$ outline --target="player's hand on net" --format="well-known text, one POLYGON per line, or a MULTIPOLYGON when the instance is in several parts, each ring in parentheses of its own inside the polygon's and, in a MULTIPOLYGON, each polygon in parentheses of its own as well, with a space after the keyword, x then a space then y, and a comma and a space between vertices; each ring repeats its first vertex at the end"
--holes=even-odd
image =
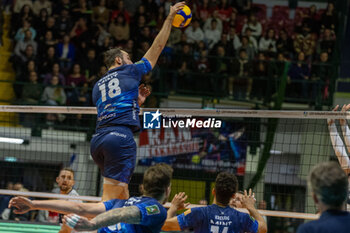
POLYGON ((242 194, 241 201, 243 208, 247 208, 247 209, 251 208, 255 208, 255 201, 256 203, 255 194, 251 191, 253 190, 249 189, 249 194, 246 189, 245 191, 244 189, 244 194, 243 196, 242 194))
MULTIPOLYGON (((335 123, 335 120, 333 119, 327 119, 328 126, 329 125, 331 125, 335 123)), ((332 111, 337 111, 339 107, 339 105, 336 105, 333 109, 332 111)))
POLYGON ((74 214, 69 214, 64 217, 63 222, 65 224, 73 229, 77 231, 90 231, 95 230, 95 224, 91 221, 84 217, 79 216, 74 214))
POLYGON ((184 192, 179 192, 181 193, 176 194, 172 200, 171 203, 172 208, 176 208, 174 209, 179 210, 186 209, 189 205, 191 203, 185 203, 185 201, 186 201, 188 197, 184 192))
POLYGON ((9 203, 8 208, 12 208, 13 207, 17 209, 14 209, 14 213, 17 214, 23 214, 28 212, 29 211, 34 209, 33 206, 33 204, 31 200, 27 198, 23 197, 15 197, 11 199, 9 203))
POLYGON ((170 9, 169 16, 174 17, 178 11, 180 11, 185 5, 185 1, 181 1, 183 2, 179 2, 171 6, 170 5, 170 9))
MULTIPOLYGON (((341 112, 345 113, 350 110, 350 104, 344 104, 341 110, 341 112)), ((346 119, 342 118, 343 119, 339 119, 341 125, 345 125, 346 123, 346 119)))

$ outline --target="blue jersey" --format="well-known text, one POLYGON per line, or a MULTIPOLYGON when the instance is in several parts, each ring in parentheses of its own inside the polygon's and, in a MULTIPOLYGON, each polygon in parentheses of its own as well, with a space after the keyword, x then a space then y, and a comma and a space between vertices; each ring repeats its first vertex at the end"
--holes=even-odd
POLYGON ((143 58, 135 64, 125 65, 109 70, 95 85, 93 89, 93 103, 96 105, 98 114, 97 119, 96 128, 119 125, 123 125, 131 127, 136 131, 140 128, 138 98, 138 88, 142 75, 146 74, 152 70, 151 64, 149 62, 146 58, 143 58))
POLYGON ((311 221, 302 225, 298 228, 297 233, 348 233, 350 228, 350 213, 346 211, 330 210, 323 212, 319 219, 317 220, 311 221))
POLYGON ((117 208, 120 208, 128 206, 135 206, 139 208, 141 215, 141 224, 133 224, 119 223, 115 225, 103 228, 98 231, 100 233, 159 233, 166 219, 167 215, 167 211, 158 201, 153 198, 147 197, 132 197, 127 200, 123 200, 115 199, 105 202, 104 203, 106 211, 117 208))
POLYGON ((180 226, 182 230, 190 228, 193 228, 195 233, 244 233, 242 232, 256 233, 258 230, 258 222, 247 214, 238 211, 228 206, 224 208, 214 204, 206 207, 193 208, 188 210, 182 214, 177 217, 180 226))

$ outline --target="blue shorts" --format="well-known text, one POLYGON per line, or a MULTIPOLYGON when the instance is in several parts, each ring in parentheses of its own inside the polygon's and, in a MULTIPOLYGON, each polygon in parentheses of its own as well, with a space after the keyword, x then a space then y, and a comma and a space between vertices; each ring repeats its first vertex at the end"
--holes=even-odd
POLYGON ((95 162, 99 167, 103 176, 109 178, 125 183, 129 183, 135 167, 136 161, 136 144, 133 137, 133 132, 129 127, 125 126, 113 126, 109 127, 101 128, 93 135, 90 148, 92 157, 95 162))

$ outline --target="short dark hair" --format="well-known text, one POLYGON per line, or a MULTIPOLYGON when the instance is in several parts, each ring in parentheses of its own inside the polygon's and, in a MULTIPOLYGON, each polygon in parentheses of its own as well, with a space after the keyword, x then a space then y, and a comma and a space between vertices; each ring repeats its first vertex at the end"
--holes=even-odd
POLYGON ((113 48, 111 49, 110 49, 105 52, 104 53, 104 62, 108 69, 115 64, 115 60, 117 56, 118 57, 123 58, 123 54, 121 48, 113 48))
POLYGON ((66 167, 62 168, 59 172, 60 175, 61 171, 68 171, 72 173, 74 177, 74 173, 75 173, 73 169, 69 167, 66 167))
POLYGON ((334 207, 339 207, 344 203, 347 198, 348 190, 348 178, 344 171, 341 168, 338 163, 334 162, 325 162, 319 164, 313 168, 309 176, 309 184, 313 192, 321 202, 327 205, 334 207))
POLYGON ((215 183, 216 198, 217 202, 227 206, 232 196, 237 192, 238 188, 238 181, 235 175, 232 174, 227 172, 222 172, 217 175, 215 183))
POLYGON ((161 198, 164 193, 169 186, 172 178, 173 169, 167 164, 163 163, 160 163, 155 165, 148 168, 145 172, 143 178, 143 190, 145 195, 148 195, 157 199, 161 198))

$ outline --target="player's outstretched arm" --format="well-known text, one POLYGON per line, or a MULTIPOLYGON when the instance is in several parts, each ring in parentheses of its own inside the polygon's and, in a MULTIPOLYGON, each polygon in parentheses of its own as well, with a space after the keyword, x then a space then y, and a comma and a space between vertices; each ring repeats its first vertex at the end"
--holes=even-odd
POLYGON ((170 7, 170 11, 160 31, 153 42, 150 48, 146 53, 144 56, 150 63, 152 67, 153 68, 157 62, 158 59, 167 42, 168 39, 171 31, 172 25, 173 20, 177 12, 181 10, 184 7, 185 3, 184 1, 182 2, 176 3, 176 4, 170 7))
MULTIPOLYGON (((332 145, 332 146, 334 150, 340 164, 343 170, 348 174, 350 174, 350 160, 346 151, 344 143, 339 134, 334 120, 330 119, 327 120, 332 145)), ((337 105, 333 110, 333 111, 337 111, 339 107, 339 105, 337 105)))
POLYGON ((78 231, 93 231, 105 227, 117 224, 121 222, 131 224, 141 224, 141 214, 139 208, 135 206, 129 206, 127 207, 114 209, 101 214, 90 220, 86 218, 75 215, 69 215, 65 216, 63 223, 67 224, 73 228, 78 231))
POLYGON ((23 214, 29 211, 34 210, 43 210, 52 211, 64 214, 75 213, 83 216, 90 217, 94 217, 99 214, 105 212, 105 207, 103 203, 81 203, 59 200, 53 200, 33 201, 27 198, 23 197, 15 197, 10 200, 9 204, 9 208, 13 207, 15 208, 14 213, 19 214, 23 214))
MULTIPOLYGON (((339 120, 341 127, 344 140, 347 150, 348 153, 350 153, 350 130, 348 125, 346 119, 339 119, 339 120)), ((341 110, 341 112, 345 113, 350 110, 350 104, 346 105, 344 104, 341 110)))
POLYGON ((254 197, 254 194, 250 188, 248 194, 246 190, 244 190, 244 194, 242 198, 241 197, 241 202, 244 208, 246 208, 251 216, 258 221, 258 233, 266 233, 267 231, 267 225, 264 219, 255 207, 255 203, 256 201, 254 197))

